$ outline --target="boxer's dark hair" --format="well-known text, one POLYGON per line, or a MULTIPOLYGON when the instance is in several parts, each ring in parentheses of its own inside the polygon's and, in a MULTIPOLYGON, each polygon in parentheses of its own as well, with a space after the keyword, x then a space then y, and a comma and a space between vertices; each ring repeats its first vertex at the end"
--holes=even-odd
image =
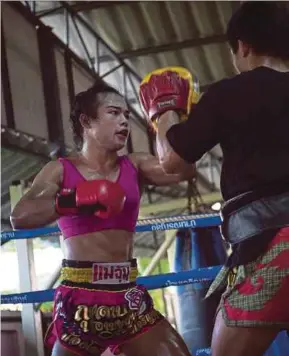
POLYGON ((103 93, 115 93, 121 95, 116 89, 102 82, 101 83, 97 83, 91 87, 87 90, 79 93, 75 97, 71 113, 70 118, 73 134, 74 141, 77 149, 81 149, 83 142, 83 127, 80 121, 80 115, 84 114, 93 118, 96 116, 96 109, 99 105, 98 98, 98 94, 103 93))
POLYGON ((265 55, 278 58, 285 60, 289 60, 289 7, 287 2, 255 1, 249 1, 242 4, 238 10, 233 15, 229 22, 227 29, 227 38, 234 54, 238 51, 238 39, 250 46, 257 55, 265 55))

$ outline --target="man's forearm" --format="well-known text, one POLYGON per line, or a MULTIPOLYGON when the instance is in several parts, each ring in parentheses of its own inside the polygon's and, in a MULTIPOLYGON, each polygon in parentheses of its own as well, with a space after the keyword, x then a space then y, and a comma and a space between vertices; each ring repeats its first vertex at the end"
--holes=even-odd
POLYGON ((157 135, 157 139, 156 143, 159 161, 164 171, 168 174, 177 174, 183 178, 181 179, 192 179, 195 175, 195 166, 184 161, 174 150, 171 146, 167 138, 167 131, 173 126, 180 122, 179 115, 174 111, 168 111, 159 118, 157 126, 158 128, 157 135))
POLYGON ((173 151, 173 150, 168 141, 166 137, 167 131, 174 125, 179 123, 179 116, 176 112, 172 111, 168 111, 163 114, 163 116, 162 114, 158 120, 158 128, 156 140, 156 146, 160 163, 162 163, 169 160, 170 156, 173 151))

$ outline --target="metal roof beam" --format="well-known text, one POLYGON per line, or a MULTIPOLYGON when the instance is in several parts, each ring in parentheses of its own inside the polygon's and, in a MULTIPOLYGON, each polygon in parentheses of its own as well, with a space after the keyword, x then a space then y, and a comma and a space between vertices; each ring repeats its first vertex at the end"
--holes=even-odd
MULTIPOLYGON (((84 1, 80 1, 70 6, 75 12, 81 12, 99 9, 102 8, 106 8, 120 5, 130 3, 129 1, 90 1, 82 2, 84 1)), ((45 16, 58 14, 62 12, 63 12, 64 8, 63 6, 59 6, 49 9, 40 11, 36 13, 36 16, 40 18, 45 16)))
POLYGON ((41 158, 52 159, 53 157, 57 157, 60 153, 60 148, 57 144, 53 144, 49 142, 45 139, 28 134, 8 128, 2 125, 1 128, 1 145, 4 147, 10 147, 17 148, 25 152, 34 154, 40 156, 41 158))
POLYGON ((39 19, 46 16, 58 14, 63 12, 64 11, 64 7, 63 6, 60 6, 56 7, 46 10, 39 11, 35 14, 39 19))
MULTIPOLYGON (((62 8, 67 10, 73 20, 77 19, 96 39, 100 43, 112 54, 119 63, 119 66, 122 66, 125 70, 128 76, 128 80, 130 80, 130 76, 132 76, 139 82, 141 82, 141 77, 121 59, 117 57, 117 55, 95 31, 90 25, 65 2, 61 2, 62 8)), ((66 51, 68 51, 70 56, 82 67, 97 80, 102 78, 97 75, 94 71, 84 60, 79 57, 66 45, 56 36, 54 36, 54 41, 62 48, 66 51)), ((15 8, 22 14, 31 22, 36 26, 45 26, 38 17, 37 17, 32 13, 30 8, 20 3, 16 2, 11 2, 11 6, 15 8)), ((134 121, 143 131, 147 131, 147 125, 145 119, 130 105, 134 103, 134 100, 129 100, 130 109, 134 121)))
POLYGON ((78 2, 70 6, 72 7, 74 11, 79 12, 94 10, 101 8, 106 8, 114 6, 119 6, 119 5, 131 3, 130 1, 88 1, 84 2, 82 1, 78 1, 78 2))
POLYGON ((109 46, 95 30, 90 24, 74 11, 72 7, 66 2, 64 1, 60 1, 61 5, 88 30, 112 55, 110 56, 115 60, 116 60, 132 75, 141 82, 142 79, 139 74, 123 61, 123 59, 109 46))
MULTIPOLYGON (((76 18, 81 25, 85 27, 88 32, 95 37, 95 39, 105 47, 107 51, 111 53, 114 58, 118 63, 117 67, 123 67, 126 72, 128 76, 128 80, 130 80, 130 76, 132 76, 139 82, 141 82, 141 78, 138 73, 134 70, 121 59, 113 50, 98 34, 93 27, 76 12, 71 6, 71 5, 64 1, 59 2, 71 16, 75 22, 76 18)), ((145 121, 137 112, 134 108, 130 106, 130 109, 134 117, 135 121, 143 130, 147 130, 147 125, 145 121)), ((103 75, 100 77, 103 78, 103 75)), ((107 75, 108 73, 104 74, 107 75)))
MULTIPOLYGON (((211 44, 222 43, 226 42, 226 35, 221 34, 219 35, 214 35, 201 38, 191 39, 183 41, 166 44, 155 46, 151 46, 134 50, 125 51, 118 53, 118 57, 122 59, 128 59, 150 55, 178 50, 181 50, 187 48, 192 48, 211 44)), ((112 56, 107 55, 100 57, 100 61, 106 62, 113 60, 112 56)))
POLYGON ((226 35, 222 34, 223 35, 215 35, 206 37, 187 40, 180 42, 171 43, 157 46, 150 46, 145 48, 141 48, 136 50, 126 51, 118 54, 123 59, 130 59, 136 57, 144 56, 154 54, 172 51, 185 49, 186 48, 190 48, 202 46, 211 44, 222 43, 226 41, 226 35))

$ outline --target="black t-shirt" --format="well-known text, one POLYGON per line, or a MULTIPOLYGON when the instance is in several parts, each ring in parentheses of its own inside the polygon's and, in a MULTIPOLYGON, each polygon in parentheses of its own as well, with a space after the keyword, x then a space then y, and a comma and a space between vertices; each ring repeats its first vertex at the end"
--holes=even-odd
POLYGON ((198 160, 208 151, 219 143, 223 151, 223 164, 221 178, 221 190, 225 201, 247 191, 258 189, 263 186, 289 181, 289 72, 284 73, 276 71, 266 67, 260 67, 256 69, 245 72, 230 79, 226 79, 212 85, 193 109, 187 121, 171 127, 167 133, 168 141, 176 153, 188 162, 192 163, 198 160))

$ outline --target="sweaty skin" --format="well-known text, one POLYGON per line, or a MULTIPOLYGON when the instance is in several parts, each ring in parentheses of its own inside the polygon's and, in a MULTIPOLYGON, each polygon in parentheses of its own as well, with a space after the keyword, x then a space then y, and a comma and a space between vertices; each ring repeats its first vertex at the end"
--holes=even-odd
MULTIPOLYGON (((88 180, 105 179, 116 182, 119 174, 119 167, 117 163, 117 151, 123 148, 126 143, 129 132, 129 112, 126 102, 120 95, 112 93, 103 93, 98 95, 101 102, 97 113, 103 118, 99 120, 91 120, 84 115, 79 118, 84 127, 84 141, 82 149, 79 153, 69 158, 82 175, 88 180), (117 133, 124 129, 128 131, 126 136, 122 136, 117 133)), ((14 228, 19 229, 35 228, 49 224, 58 219, 54 204, 56 194, 61 187, 63 176, 63 165, 57 161, 50 161, 36 177, 31 188, 15 207, 11 215, 11 222, 14 228)), ((120 230, 106 230, 77 236, 64 240, 64 257, 68 259, 104 262, 120 262, 132 258, 133 233, 120 230)), ((195 166, 187 164, 180 174, 165 174, 157 158, 147 153, 134 153, 128 156, 139 172, 139 183, 140 191, 144 189, 144 184, 150 184, 159 186, 172 184, 189 179, 195 176, 195 166)))
MULTIPOLYGON (((129 132, 129 114, 127 106, 123 98, 116 94, 98 94, 98 101, 102 103, 97 108, 97 118, 92 118, 81 113, 79 119, 83 127, 83 146, 79 153, 69 158, 79 171, 88 180, 105 179, 116 182, 119 172, 117 152, 125 146, 129 132), (121 130, 127 130, 127 135, 119 134, 121 130)), ((51 161, 44 167, 36 177, 31 188, 21 199, 15 207, 11 215, 11 223, 15 229, 37 228, 51 223, 59 218, 55 210, 55 195, 61 187, 63 176, 63 165, 57 161, 51 161)), ((121 230, 105 230, 71 237, 63 241, 63 253, 65 259, 84 261, 111 262, 122 262, 133 258, 133 233, 121 230)), ((183 340, 167 320, 163 320, 151 329, 143 334, 121 346, 122 355, 131 356, 189 356, 190 354, 183 340)), ((181 173, 169 175, 165 173, 156 157, 146 153, 132 153, 129 158, 138 171, 138 181, 141 192, 145 184, 161 186, 173 184, 193 178, 195 174, 195 166, 187 164, 181 173)), ((54 346, 52 356, 71 356, 76 355, 65 348, 57 341, 54 346)), ((104 355, 112 355, 107 350, 104 355)))
MULTIPOLYGON (((17 229, 22 228, 28 229, 46 225, 56 220, 59 217, 55 211, 55 206, 54 202, 56 193, 60 189, 63 172, 63 167, 61 163, 57 161, 52 161, 45 166, 35 179, 31 188, 15 207, 11 215, 11 220, 13 227, 17 229)), ((64 256, 66 259, 94 261, 103 262, 121 262, 132 258, 133 237, 133 233, 120 230, 105 230, 77 236, 64 240, 64 256)), ((136 154, 128 156, 139 171, 139 181, 140 191, 142 191, 145 183, 160 185, 166 185, 173 184, 190 177, 196 171, 192 165, 188 169, 183 175, 165 175, 156 158, 148 154, 136 154)), ((115 167, 109 174, 100 174, 89 167, 86 164, 79 156, 70 157, 70 159, 80 172, 87 180, 102 179, 107 179, 112 181, 116 181, 119 174, 119 167, 115 167)), ((103 171, 107 171, 104 167, 103 171)))

